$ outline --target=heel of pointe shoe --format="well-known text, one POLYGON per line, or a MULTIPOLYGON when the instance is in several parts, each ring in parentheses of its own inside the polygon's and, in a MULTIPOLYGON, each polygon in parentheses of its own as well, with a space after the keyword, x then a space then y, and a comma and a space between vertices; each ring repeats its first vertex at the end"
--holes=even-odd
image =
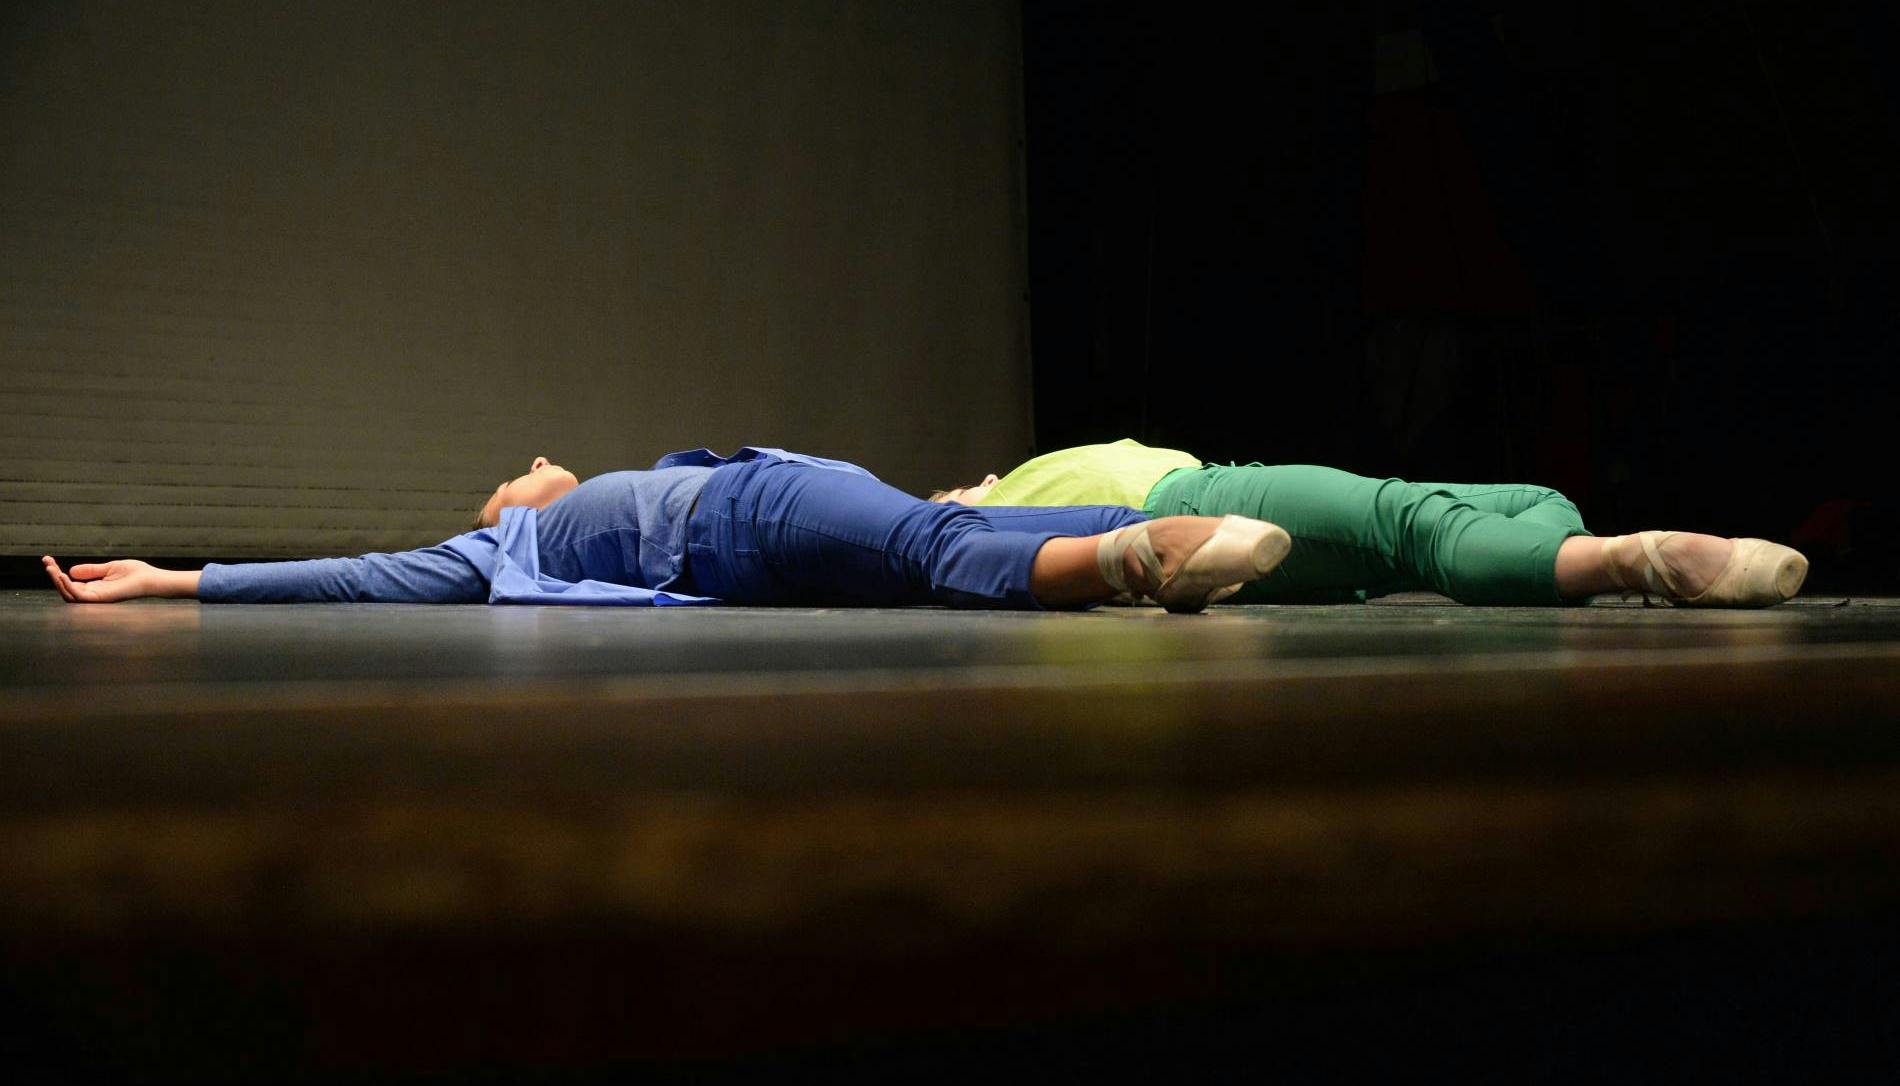
POLYGON ((1138 602, 1142 594, 1128 584, 1123 562, 1123 555, 1132 548, 1151 585, 1161 582, 1160 562, 1148 534, 1148 521, 1104 534, 1099 540, 1096 553, 1098 570, 1105 581, 1121 595, 1138 602))
POLYGON ((1673 533, 1662 531, 1645 531, 1636 536, 1644 557, 1644 564, 1634 571, 1634 577, 1626 577, 1617 553, 1628 536, 1624 535, 1602 538, 1599 554, 1601 567, 1624 594, 1642 594, 1647 604, 1648 596, 1654 595, 1669 599, 1681 599, 1681 593, 1674 577, 1674 571, 1660 555, 1660 543, 1673 533))
POLYGON ((1212 534, 1176 570, 1155 592, 1155 600, 1172 613, 1193 613, 1238 591, 1244 584, 1270 573, 1285 557, 1291 546, 1290 535, 1277 525, 1235 515, 1225 516, 1212 534))

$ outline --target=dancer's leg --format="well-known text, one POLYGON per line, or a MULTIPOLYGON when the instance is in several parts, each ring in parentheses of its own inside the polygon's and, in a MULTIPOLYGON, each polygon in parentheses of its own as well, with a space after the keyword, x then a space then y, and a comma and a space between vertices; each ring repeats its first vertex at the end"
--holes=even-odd
MULTIPOLYGON (((1642 569, 1649 564, 1639 536, 1627 535, 1605 540, 1581 537, 1566 540, 1558 553, 1555 573, 1557 590, 1568 599, 1626 590, 1625 585, 1642 585, 1642 569)), ((1673 532, 1656 548, 1681 587, 1683 596, 1696 597, 1717 580, 1728 565, 1736 543, 1730 539, 1695 533, 1673 532)))
POLYGON ((698 590, 736 602, 883 605, 941 603, 956 606, 1029 608, 1086 604, 1114 594, 1095 567, 1095 541, 1077 538, 1057 546, 1044 557, 1045 544, 1063 537, 1093 536, 1145 519, 1133 510, 1099 507, 998 512, 921 501, 865 476, 766 459, 723 467, 709 479, 689 528, 689 565, 698 590))
POLYGON ((1147 511, 1156 516, 1238 514, 1279 524, 1293 536, 1293 550, 1276 571, 1233 596, 1232 602, 1303 602, 1340 600, 1356 589, 1373 595, 1414 588, 1430 589, 1467 603, 1548 604, 1561 602, 1554 575, 1558 551, 1566 538, 1585 533, 1569 502, 1553 502, 1538 488, 1473 487, 1476 505, 1448 488, 1362 477, 1330 468, 1302 465, 1246 465, 1171 473, 1151 494, 1147 511), (1516 508, 1517 516, 1478 507, 1516 508))
MULTIPOLYGON (((1460 482, 1420 482, 1430 490, 1443 490, 1485 513, 1498 513, 1531 524, 1547 524, 1573 533, 1558 548, 1554 578, 1557 595, 1572 601, 1642 583, 1642 570, 1651 564, 1637 535, 1622 535, 1616 539, 1597 539, 1583 530, 1583 516, 1568 498, 1545 486, 1523 484, 1464 484, 1460 482)), ((1698 596, 1722 575, 1735 551, 1735 541, 1718 536, 1673 531, 1656 549, 1687 598, 1698 596)), ((1774 602, 1765 595, 1757 602, 1774 602)))
MULTIPOLYGON (((1541 523, 1579 532, 1565 539, 1558 550, 1554 568, 1554 584, 1560 597, 1571 599, 1624 590, 1623 583, 1640 583, 1640 570, 1647 562, 1640 540, 1633 534, 1604 542, 1583 531, 1583 521, 1575 505, 1556 490, 1524 484, 1488 485, 1421 483, 1428 488, 1443 489, 1482 511, 1500 513, 1528 523, 1541 523)), ((1658 549, 1687 596, 1695 596, 1714 582, 1727 567, 1734 549, 1732 539, 1677 531, 1662 542, 1658 549)))
POLYGON ((1291 554, 1272 575, 1249 585, 1231 599, 1235 602, 1313 602, 1337 600, 1354 588, 1369 594, 1424 587, 1466 603, 1551 604, 1611 591, 1637 590, 1699 606, 1768 606, 1793 597, 1808 569, 1805 557, 1787 547, 1756 539, 1733 540, 1693 533, 1649 533, 1604 539, 1590 538, 1572 502, 1545 488, 1512 485, 1420 484, 1364 478, 1326 467, 1248 465, 1173 472, 1150 494, 1147 511, 1153 516, 1235 513, 1280 524, 1295 538, 1291 554))
POLYGON ((1464 484, 1433 482, 1423 482, 1416 485, 1453 494, 1460 500, 1483 512, 1495 513, 1530 523, 1544 524, 1568 530, 1584 531, 1583 518, 1574 503, 1555 489, 1528 484, 1464 484))
MULTIPOLYGON (((1037 552, 1031 570, 1032 593, 1043 606, 1053 608, 1085 606, 1107 598, 1103 591, 1104 581, 1096 560, 1096 537, 1081 532, 1101 532, 1104 519, 1099 506, 1067 507, 997 507, 970 507, 993 526, 1002 531, 1040 533, 1056 531, 1066 534, 1048 539, 1037 552)), ((1123 581, 1140 576, 1136 560, 1125 557, 1127 568, 1123 581)), ((1133 523, 1143 519, 1138 516, 1120 523, 1133 523)))

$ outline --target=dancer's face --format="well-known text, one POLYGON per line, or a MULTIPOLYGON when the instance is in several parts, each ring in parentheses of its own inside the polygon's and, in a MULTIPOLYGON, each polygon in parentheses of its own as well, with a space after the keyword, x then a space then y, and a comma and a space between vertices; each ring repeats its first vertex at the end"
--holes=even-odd
POLYGON ((989 473, 980 483, 968 486, 955 488, 934 496, 931 500, 941 503, 975 504, 980 501, 998 481, 998 476, 989 473))
POLYGON ((485 528, 498 524, 501 508, 514 506, 530 506, 541 509, 578 486, 578 480, 570 471, 550 462, 545 456, 537 456, 532 462, 528 473, 500 485, 481 509, 477 523, 485 528))

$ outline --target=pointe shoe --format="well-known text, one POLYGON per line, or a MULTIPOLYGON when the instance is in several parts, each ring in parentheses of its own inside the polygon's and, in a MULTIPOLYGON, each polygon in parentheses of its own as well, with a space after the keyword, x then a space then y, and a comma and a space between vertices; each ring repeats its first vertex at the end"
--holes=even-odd
POLYGON ((1268 574, 1284 559, 1291 546, 1290 536, 1277 525, 1228 514, 1164 577, 1162 563, 1149 536, 1150 522, 1130 526, 1102 537, 1097 550, 1098 566, 1107 582, 1123 592, 1139 592, 1127 583, 1123 557, 1132 549, 1145 575, 1153 599, 1171 613, 1193 613, 1236 592, 1246 583, 1268 574))
POLYGON ((1626 591, 1658 595, 1685 606, 1750 608, 1771 606, 1795 597, 1808 571, 1807 559, 1795 549, 1757 538, 1731 538, 1732 552, 1726 565, 1701 593, 1690 597, 1683 592, 1678 572, 1660 553, 1660 544, 1675 532, 1647 531, 1637 534, 1645 559, 1632 584, 1614 558, 1614 551, 1624 536, 1604 539, 1601 553, 1604 566, 1613 580, 1626 591))

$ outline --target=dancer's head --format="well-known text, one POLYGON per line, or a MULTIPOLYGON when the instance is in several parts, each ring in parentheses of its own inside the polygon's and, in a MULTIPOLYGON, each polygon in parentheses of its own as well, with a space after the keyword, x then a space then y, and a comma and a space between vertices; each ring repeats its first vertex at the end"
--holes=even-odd
POLYGON ((493 526, 499 523, 501 508, 515 506, 530 506, 542 508, 575 488, 579 482, 572 473, 542 456, 536 456, 532 462, 528 473, 500 485, 481 508, 474 522, 476 528, 493 526))
POLYGON ((929 501, 943 503, 974 504, 980 501, 998 481, 998 476, 992 473, 985 476, 980 483, 931 493, 929 501))

